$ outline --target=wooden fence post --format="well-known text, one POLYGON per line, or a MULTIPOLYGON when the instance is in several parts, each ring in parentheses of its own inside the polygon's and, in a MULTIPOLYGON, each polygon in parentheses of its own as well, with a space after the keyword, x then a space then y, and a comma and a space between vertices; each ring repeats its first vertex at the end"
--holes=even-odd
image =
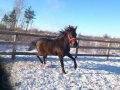
POLYGON ((109 50, 108 48, 106 52, 107 56, 107 61, 109 58, 110 51, 111 43, 108 43, 107 47, 109 47, 109 50))
POLYGON ((13 46, 13 50, 12 53, 13 51, 12 58, 13 59, 15 59, 15 55, 16 49, 17 40, 18 34, 14 35, 14 41, 13 46))
POLYGON ((78 40, 78 46, 76 47, 75 58, 77 58, 78 51, 79 47, 79 41, 81 40, 78 40))

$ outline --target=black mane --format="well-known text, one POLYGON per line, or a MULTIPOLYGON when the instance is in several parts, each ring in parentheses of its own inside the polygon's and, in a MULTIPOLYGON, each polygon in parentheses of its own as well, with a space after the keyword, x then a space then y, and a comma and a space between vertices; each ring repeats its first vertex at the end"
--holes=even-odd
POLYGON ((75 29, 75 27, 70 25, 66 27, 65 26, 64 30, 59 31, 59 37, 67 35, 66 34, 66 33, 71 31, 75 29))

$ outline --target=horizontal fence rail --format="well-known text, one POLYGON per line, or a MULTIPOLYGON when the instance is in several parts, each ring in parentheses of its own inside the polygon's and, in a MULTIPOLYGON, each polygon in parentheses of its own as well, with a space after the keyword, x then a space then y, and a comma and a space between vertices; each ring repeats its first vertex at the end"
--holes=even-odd
MULTIPOLYGON (((0 52, 0 55, 14 55, 12 54, 19 55, 37 55, 37 53, 35 52, 0 52)), ((107 57, 108 55, 102 54, 77 54, 79 56, 96 56, 103 57, 107 57)), ((120 57, 120 55, 109 55, 110 57, 120 57)), ((72 54, 74 56, 76 56, 76 54, 72 54)))
POLYGON ((78 46, 78 48, 82 48, 89 49, 105 49, 116 50, 120 50, 120 48, 114 47, 102 47, 90 46, 78 46))
MULTIPOLYGON (((80 38, 77 38, 78 42, 82 41, 87 42, 97 42, 104 43, 108 43, 107 47, 99 46, 80 46, 76 47, 76 52, 73 54, 72 55, 76 57, 79 56, 94 56, 107 57, 107 59, 110 57, 120 57, 119 55, 110 55, 110 50, 120 50, 120 48, 118 47, 114 47, 110 45, 115 43, 120 44, 120 42, 118 41, 104 40, 87 39, 82 37, 83 38, 78 37, 80 38), (104 49, 106 50, 106 54, 78 54, 78 49, 104 49)), ((16 47, 17 43, 21 43, 19 42, 17 42, 18 35, 19 36, 29 36, 43 38, 43 37, 54 38, 58 36, 56 35, 57 36, 53 36, 43 35, 33 34, 22 32, 18 32, 4 31, 0 31, 0 35, 10 35, 14 36, 14 38, 13 42, 6 42, 0 41, 0 45, 1 44, 5 43, 4 44, 8 43, 13 44, 13 48, 12 52, 0 52, 0 55, 12 55, 12 58, 15 58, 15 55, 36 55, 36 52, 16 52, 16 47)), ((70 47, 73 48, 75 47, 70 47)))
POLYGON ((100 40, 90 39, 80 38, 76 38, 79 40, 85 41, 98 42, 111 43, 116 43, 120 44, 120 41, 116 41, 106 40, 100 40))
POLYGON ((39 37, 43 38, 41 37, 46 37, 55 38, 56 36, 43 35, 33 34, 28 33, 24 32, 25 33, 21 32, 17 32, 5 31, 0 31, 0 34, 13 35, 17 35, 28 36, 39 37))

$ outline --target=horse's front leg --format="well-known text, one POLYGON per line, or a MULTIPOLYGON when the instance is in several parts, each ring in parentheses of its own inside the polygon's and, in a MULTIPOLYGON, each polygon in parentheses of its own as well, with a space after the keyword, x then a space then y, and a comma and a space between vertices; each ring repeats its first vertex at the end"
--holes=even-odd
POLYGON ((74 61, 74 67, 76 70, 77 66, 76 59, 69 53, 66 55, 74 61))
POLYGON ((65 75, 66 73, 64 69, 64 65, 63 58, 62 56, 59 56, 60 61, 62 70, 62 71, 65 75))

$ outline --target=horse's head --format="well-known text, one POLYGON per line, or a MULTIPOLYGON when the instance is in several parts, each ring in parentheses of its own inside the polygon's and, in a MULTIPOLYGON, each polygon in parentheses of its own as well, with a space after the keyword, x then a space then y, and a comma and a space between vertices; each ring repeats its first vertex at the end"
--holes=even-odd
POLYGON ((69 42, 72 46, 77 46, 78 44, 76 38, 77 34, 76 33, 77 25, 76 27, 72 26, 69 25, 66 29, 67 33, 67 37, 69 42))

